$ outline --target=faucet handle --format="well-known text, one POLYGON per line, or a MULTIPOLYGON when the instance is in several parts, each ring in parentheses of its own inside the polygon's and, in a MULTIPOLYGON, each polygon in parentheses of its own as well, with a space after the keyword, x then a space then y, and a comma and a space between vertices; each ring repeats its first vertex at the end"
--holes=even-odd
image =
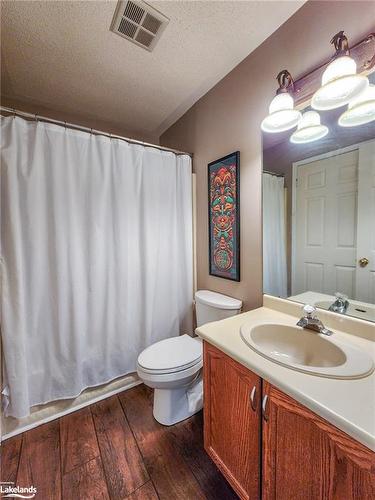
POLYGON ((307 304, 306 303, 303 307, 303 311, 304 311, 306 317, 309 318, 313 318, 314 315, 316 311, 316 309, 314 306, 307 304))

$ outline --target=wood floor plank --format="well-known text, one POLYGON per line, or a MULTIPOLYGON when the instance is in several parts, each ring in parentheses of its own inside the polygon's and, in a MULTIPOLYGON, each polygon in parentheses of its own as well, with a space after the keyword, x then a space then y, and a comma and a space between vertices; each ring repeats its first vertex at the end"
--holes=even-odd
POLYGON ((37 488, 37 498, 52 500, 61 500, 61 475, 60 452, 59 421, 55 420, 24 433, 23 442, 17 478, 17 485, 25 487, 33 485, 37 488))
POLYGON ((167 427, 158 424, 152 416, 152 394, 143 384, 118 395, 130 425, 140 448, 153 483, 160 499, 167 499, 195 500, 205 498, 201 487, 176 447, 172 436, 167 427))
POLYGON ((62 474, 66 474, 75 468, 99 456, 99 449, 91 413, 90 408, 86 407, 81 410, 77 411, 65 416, 60 419, 61 452, 62 468, 62 474))
POLYGON ((203 446, 202 414, 197 415, 174 426, 168 427, 158 424, 152 416, 153 391, 142 385, 120 394, 120 401, 117 395, 83 410, 41 426, 5 442, 3 446, 3 480, 14 480, 17 473, 16 483, 21 486, 36 486, 38 490, 37 497, 43 500, 123 500, 192 500, 207 499, 234 500, 236 496, 204 451, 203 446))
POLYGON ((158 500, 158 496, 154 487, 152 481, 148 481, 147 483, 138 489, 126 498, 128 499, 126 500, 158 500))
POLYGON ((22 441, 22 435, 20 435, 10 438, 2 442, 0 449, 0 480, 3 482, 16 482, 18 466, 20 458, 21 447, 22 441))
POLYGON ((91 409, 93 415, 97 436, 110 495, 114 499, 119 500, 125 498, 131 493, 147 482, 149 478, 146 468, 136 442, 123 412, 117 396, 114 396, 93 405, 91 409))
POLYGON ((203 438, 203 411, 188 419, 180 423, 169 428, 170 431, 181 454, 197 479, 205 495, 208 500, 236 500, 238 497, 231 487, 222 475, 214 463, 207 454, 204 449, 203 438))
POLYGON ((162 450, 159 449, 159 436, 164 435, 165 427, 157 423, 153 417, 152 413, 153 397, 152 391, 144 385, 140 385, 123 392, 118 395, 120 401, 126 416, 136 438, 138 444, 142 452, 143 456, 149 456, 150 453, 159 454, 162 450))
POLYGON ((102 465, 100 458, 94 458, 94 459, 76 468, 63 476, 62 484, 63 496, 63 500, 109 500, 109 495, 102 465))

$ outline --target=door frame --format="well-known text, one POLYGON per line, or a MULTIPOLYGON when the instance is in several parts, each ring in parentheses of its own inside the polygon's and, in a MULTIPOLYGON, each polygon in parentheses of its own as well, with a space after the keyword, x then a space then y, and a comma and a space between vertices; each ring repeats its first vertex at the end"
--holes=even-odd
MULTIPOLYGON (((324 153, 301 160, 292 163, 292 204, 291 227, 291 296, 295 295, 296 263, 295 255, 296 257, 296 196, 297 180, 298 168, 304 165, 335 156, 356 150, 360 150, 363 145, 373 142, 375 139, 370 139, 365 141, 324 153)), ((360 169, 360 154, 358 160, 358 169, 360 169)))

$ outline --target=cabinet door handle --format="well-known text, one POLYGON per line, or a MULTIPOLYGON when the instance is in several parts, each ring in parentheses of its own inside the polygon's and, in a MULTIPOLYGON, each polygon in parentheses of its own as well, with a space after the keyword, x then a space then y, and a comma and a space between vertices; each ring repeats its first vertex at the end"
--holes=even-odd
POLYGON ((257 406, 256 391, 256 386, 254 385, 252 389, 250 394, 250 398, 251 406, 254 411, 256 411, 257 406))
POLYGON ((265 421, 268 421, 268 414, 267 409, 268 395, 264 395, 262 403, 262 414, 265 421))

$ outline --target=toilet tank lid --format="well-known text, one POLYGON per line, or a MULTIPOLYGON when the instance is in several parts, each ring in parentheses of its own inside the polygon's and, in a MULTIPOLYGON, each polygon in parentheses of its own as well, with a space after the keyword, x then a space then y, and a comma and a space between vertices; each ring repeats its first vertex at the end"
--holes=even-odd
POLYGON ((195 294, 195 298, 197 302, 207 305, 221 309, 240 310, 242 306, 242 301, 219 293, 208 290, 198 290, 195 294))

